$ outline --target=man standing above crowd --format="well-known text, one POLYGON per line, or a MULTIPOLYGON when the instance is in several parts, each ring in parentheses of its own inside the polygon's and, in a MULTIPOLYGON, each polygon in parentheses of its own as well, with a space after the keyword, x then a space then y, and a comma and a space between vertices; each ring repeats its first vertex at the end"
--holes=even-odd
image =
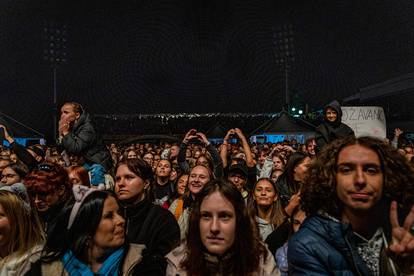
POLYGON ((308 216, 299 231, 290 239, 288 249, 289 270, 294 275, 404 275, 414 274, 414 171, 405 158, 380 140, 366 137, 358 138, 351 137, 336 140, 324 148, 310 169, 310 173, 301 195, 303 208, 308 216))

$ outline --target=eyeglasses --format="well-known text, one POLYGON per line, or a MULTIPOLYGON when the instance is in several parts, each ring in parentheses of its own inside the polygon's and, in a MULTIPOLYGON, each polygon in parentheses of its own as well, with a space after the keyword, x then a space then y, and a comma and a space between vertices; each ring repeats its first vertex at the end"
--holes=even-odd
POLYGON ((1 176, 0 174, 0 179, 5 178, 13 178, 19 175, 15 174, 2 174, 1 176))

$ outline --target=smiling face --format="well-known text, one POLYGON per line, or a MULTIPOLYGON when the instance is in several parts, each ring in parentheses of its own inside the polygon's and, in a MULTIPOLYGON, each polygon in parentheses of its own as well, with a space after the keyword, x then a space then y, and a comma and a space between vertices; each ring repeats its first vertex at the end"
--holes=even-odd
POLYGON ((200 220, 199 224, 200 230, 200 237, 203 245, 209 253, 217 255, 222 255, 230 249, 234 243, 236 232, 236 215, 234 207, 230 201, 223 196, 220 192, 216 191, 204 198, 200 206, 200 220))
POLYGON ((109 250, 114 249, 120 246, 124 243, 125 237, 125 221, 123 217, 119 214, 119 207, 117 202, 115 198, 110 195, 104 202, 104 204, 101 219, 93 239, 93 246, 96 247, 98 252, 104 252, 109 250))
POLYGON ((205 184, 207 184, 211 179, 210 180, 210 175, 207 168, 203 166, 196 166, 191 170, 189 178, 189 184, 188 184, 190 192, 194 195, 198 194, 201 191, 205 184))
POLYGON ((186 174, 183 175, 182 174, 178 180, 177 185, 177 192, 179 195, 183 195, 184 194, 187 187, 189 176, 186 174))
POLYGON ((258 181, 254 188, 253 195, 254 200, 255 200, 257 205, 260 206, 267 207, 272 205, 278 198, 278 196, 273 186, 268 180, 264 179, 259 181, 258 181))
POLYGON ((337 120, 337 116, 338 116, 336 111, 333 108, 329 107, 328 107, 325 112, 325 117, 327 120, 328 121, 332 123, 336 121, 337 120))
POLYGON ((383 174, 379 157, 375 151, 360 145, 352 145, 346 147, 341 150, 338 156, 337 166, 336 183, 337 183, 336 190, 338 198, 340 199, 344 206, 344 214, 349 213, 355 213, 362 214, 371 211, 381 199, 383 191, 383 174))

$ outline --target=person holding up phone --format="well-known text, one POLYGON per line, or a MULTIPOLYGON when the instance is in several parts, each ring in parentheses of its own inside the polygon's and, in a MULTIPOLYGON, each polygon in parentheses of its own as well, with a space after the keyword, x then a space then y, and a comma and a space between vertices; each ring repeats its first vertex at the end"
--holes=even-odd
POLYGON ((223 163, 219 154, 215 147, 211 144, 204 133, 199 132, 195 129, 190 129, 186 134, 181 144, 177 159, 179 165, 182 171, 187 173, 191 170, 189 164, 186 159, 186 151, 187 147, 190 143, 203 145, 208 153, 209 154, 202 155, 197 158, 196 163, 198 165, 202 165, 210 168, 214 172, 215 177, 219 177, 223 176, 223 163))

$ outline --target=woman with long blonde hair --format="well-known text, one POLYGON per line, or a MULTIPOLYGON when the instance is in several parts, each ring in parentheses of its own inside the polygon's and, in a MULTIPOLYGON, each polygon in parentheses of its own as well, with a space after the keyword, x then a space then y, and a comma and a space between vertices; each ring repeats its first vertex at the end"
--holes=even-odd
POLYGON ((30 268, 30 264, 36 261, 40 256, 44 241, 44 235, 41 224, 35 209, 31 207, 25 188, 22 184, 15 184, 0 189, 0 275, 24 275, 30 268))

